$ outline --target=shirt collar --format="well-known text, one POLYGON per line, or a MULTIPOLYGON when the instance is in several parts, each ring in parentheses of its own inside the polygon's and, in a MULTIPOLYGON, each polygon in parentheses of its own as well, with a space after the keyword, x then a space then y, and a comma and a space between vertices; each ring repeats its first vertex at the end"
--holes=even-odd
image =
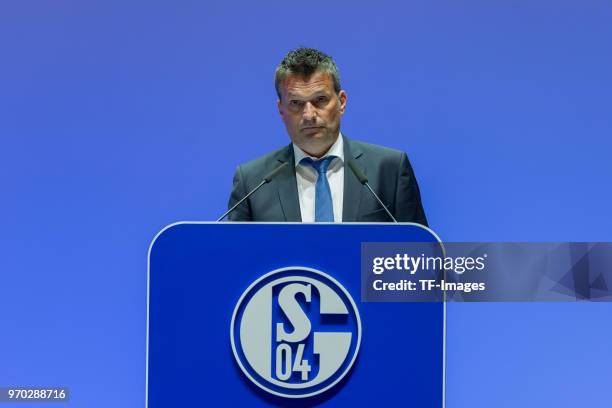
POLYGON ((340 132, 337 139, 324 156, 319 159, 313 157, 309 155, 300 148, 293 142, 293 146, 295 161, 296 168, 300 163, 303 158, 309 157, 316 161, 324 158, 330 156, 335 156, 343 162, 344 158, 343 137, 340 132))

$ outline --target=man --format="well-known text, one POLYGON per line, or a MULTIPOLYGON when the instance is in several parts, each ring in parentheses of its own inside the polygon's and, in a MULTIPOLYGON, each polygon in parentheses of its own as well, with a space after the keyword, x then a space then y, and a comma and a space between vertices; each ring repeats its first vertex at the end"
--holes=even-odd
POLYGON ((338 68, 330 57, 315 49, 299 48, 288 53, 276 69, 275 84, 278 97, 278 109, 291 140, 291 144, 238 167, 235 173, 229 207, 233 206, 264 179, 269 173, 283 164, 287 163, 272 180, 235 209, 228 217, 233 221, 355 222, 392 222, 390 218, 371 193, 360 182, 348 164, 350 160, 365 173, 371 186, 398 221, 427 224, 416 179, 405 152, 351 140, 340 133, 341 118, 346 109, 347 93, 341 89, 338 68))

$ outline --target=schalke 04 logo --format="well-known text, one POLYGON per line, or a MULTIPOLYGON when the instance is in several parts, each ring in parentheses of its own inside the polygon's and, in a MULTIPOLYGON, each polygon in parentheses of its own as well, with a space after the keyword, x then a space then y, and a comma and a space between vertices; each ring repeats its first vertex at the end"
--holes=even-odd
POLYGON ((230 331, 231 342, 234 355, 238 364, 246 376, 259 387, 278 396, 294 398, 308 397, 324 392, 338 383, 349 371, 357 356, 361 339, 361 321, 356 305, 348 291, 332 277, 314 269, 303 267, 291 267, 276 270, 264 275, 249 286, 238 301, 233 314, 230 331))

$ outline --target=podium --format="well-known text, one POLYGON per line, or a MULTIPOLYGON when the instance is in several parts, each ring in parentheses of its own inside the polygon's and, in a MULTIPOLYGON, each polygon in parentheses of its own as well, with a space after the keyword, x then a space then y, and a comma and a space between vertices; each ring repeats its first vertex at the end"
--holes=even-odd
POLYGON ((184 222, 168 226, 155 237, 149 251, 147 339, 147 406, 151 408, 172 407, 266 406, 387 407, 443 407, 444 304, 440 303, 378 303, 361 301, 361 244, 365 242, 437 242, 437 237, 430 230, 416 224, 324 223, 224 223, 184 222))

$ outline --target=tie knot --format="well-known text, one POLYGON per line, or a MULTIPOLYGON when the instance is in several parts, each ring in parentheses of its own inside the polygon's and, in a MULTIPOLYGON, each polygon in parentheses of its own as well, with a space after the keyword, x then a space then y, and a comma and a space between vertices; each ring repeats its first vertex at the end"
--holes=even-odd
POLYGON ((326 173, 331 162, 336 156, 328 156, 321 160, 313 160, 311 157, 307 157, 301 160, 301 164, 302 163, 309 165, 315 169, 320 175, 326 173))

